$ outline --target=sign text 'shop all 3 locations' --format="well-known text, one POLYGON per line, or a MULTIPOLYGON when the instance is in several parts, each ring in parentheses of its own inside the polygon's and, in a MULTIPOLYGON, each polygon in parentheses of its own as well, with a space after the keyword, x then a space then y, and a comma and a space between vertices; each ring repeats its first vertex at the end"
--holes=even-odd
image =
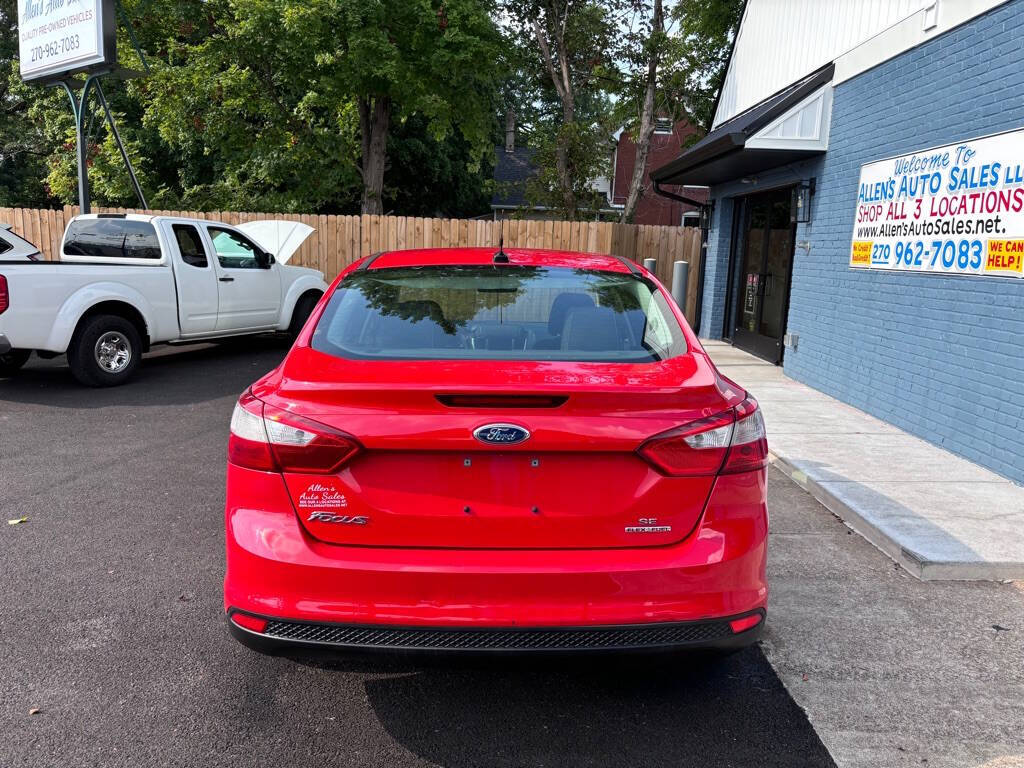
POLYGON ((856 268, 947 273, 965 275, 1024 278, 1024 131, 1019 130, 948 145, 867 164, 861 169, 851 253, 850 266, 856 268))

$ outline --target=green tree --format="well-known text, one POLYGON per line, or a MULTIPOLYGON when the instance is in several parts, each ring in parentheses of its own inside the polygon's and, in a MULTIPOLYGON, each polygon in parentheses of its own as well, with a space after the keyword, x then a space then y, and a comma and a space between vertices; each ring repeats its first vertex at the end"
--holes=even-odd
POLYGON ((635 147, 634 169, 621 218, 622 222, 631 220, 640 201, 648 191, 647 161, 656 118, 686 119, 696 126, 708 126, 714 101, 720 87, 730 48, 742 12, 743 0, 681 0, 673 4, 655 0, 637 0, 622 20, 616 58, 622 68, 620 86, 616 91, 616 108, 621 125, 631 133, 635 147))
POLYGON ((362 212, 381 213, 391 124, 414 115, 421 116, 437 141, 457 129, 472 148, 470 164, 477 166, 490 137, 499 37, 488 7, 477 0, 342 0, 211 0, 212 23, 209 36, 196 43, 176 46, 153 78, 153 108, 147 115, 166 141, 189 155, 217 153, 219 181, 205 185, 203 192, 215 202, 228 193, 243 204, 260 197, 273 208, 319 210, 346 207, 354 189, 360 188, 362 212))
POLYGON ((656 99, 659 89, 659 76, 662 72, 662 64, 672 42, 665 31, 665 18, 662 0, 653 0, 653 4, 638 3, 632 21, 622 37, 621 54, 623 61, 631 66, 631 76, 624 83, 622 104, 632 108, 634 119, 627 122, 634 144, 634 160, 633 171, 620 219, 623 223, 631 221, 646 189, 647 163, 656 117, 665 115, 666 110, 663 105, 656 113, 656 99))
POLYGON ((470 217, 490 212, 489 186, 485 181, 491 178, 493 171, 493 158, 488 152, 479 162, 475 157, 474 149, 459 131, 452 131, 439 140, 431 131, 427 120, 422 115, 414 115, 404 121, 395 121, 390 131, 387 151, 390 164, 383 192, 385 212, 393 211, 402 215, 436 217, 470 217))
MULTIPOLYGON (((145 68, 132 43, 137 39, 149 66, 148 75, 125 81, 104 79, 104 89, 152 207, 334 212, 359 210, 361 198, 375 211, 384 199, 405 205, 415 202, 401 190, 417 186, 410 181, 437 178, 441 184, 459 182, 459 190, 445 189, 447 210, 473 210, 486 182, 480 178, 481 161, 490 147, 500 59, 500 37, 486 0, 311 0, 177 0, 173 3, 121 0, 132 29, 119 28, 120 64, 139 71, 145 68), (360 105, 385 108, 388 120, 362 121, 360 105), (385 171, 396 178, 384 188, 385 171), (390 140, 391 127, 398 127, 399 137, 390 140), (364 131, 370 144, 364 153, 364 131)), ((17 32, 14 0, 0 0, 0 201, 33 205, 77 201, 74 129, 70 108, 62 91, 22 84, 17 69, 17 32)), ((134 205, 128 177, 105 125, 96 119, 89 140, 89 174, 95 205, 134 205)))
POLYGON ((715 102, 723 81, 734 37, 738 29, 745 3, 744 0, 678 0, 671 10, 670 15, 675 27, 672 34, 676 44, 670 50, 662 88, 666 102, 677 109, 693 123, 709 130, 712 121, 715 102))
POLYGON ((535 71, 537 96, 540 103, 530 142, 536 147, 540 173, 529 189, 536 201, 550 205, 569 219, 590 213, 601 201, 593 188, 594 179, 608 171, 612 111, 608 83, 616 81, 614 53, 620 13, 617 0, 507 0, 504 9, 512 24, 512 33, 523 67, 535 71))
POLYGON ((21 82, 18 59, 17 0, 0 0, 0 206, 40 206, 52 203, 54 198, 46 184, 47 160, 54 144, 29 112, 32 94, 21 82))

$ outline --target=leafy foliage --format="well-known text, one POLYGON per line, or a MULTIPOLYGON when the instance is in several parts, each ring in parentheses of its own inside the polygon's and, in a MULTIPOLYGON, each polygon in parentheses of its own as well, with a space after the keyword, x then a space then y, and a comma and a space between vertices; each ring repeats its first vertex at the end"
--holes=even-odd
POLYGON ((614 44, 617 33, 617 20, 611 0, 507 0, 502 8, 510 21, 511 53, 514 58, 518 84, 522 92, 520 106, 527 115, 529 142, 535 149, 540 171, 527 190, 531 203, 552 208, 565 218, 592 217, 605 201, 595 190, 595 181, 610 172, 612 112, 607 82, 615 71, 614 44))
MULTIPOLYGON (((671 34, 650 35, 642 23, 649 0, 177 0, 120 0, 119 56, 124 67, 149 73, 130 80, 104 79, 104 90, 152 207, 281 211, 354 212, 368 202, 398 213, 467 216, 487 212, 492 146, 501 143, 506 110, 515 111, 523 139, 534 148, 541 172, 528 188, 531 199, 571 217, 590 217, 605 201, 594 189, 595 181, 609 172, 612 133, 636 123, 643 89, 642 64, 653 51, 660 57, 657 112, 708 122, 742 0, 679 0, 671 5, 671 34), (550 67, 538 44, 538 28, 550 48, 550 67)), ((77 202, 75 132, 68 99, 61 89, 22 84, 18 71, 16 0, 0 0, 0 204, 37 206, 77 202)), ((137 202, 117 150, 94 100, 89 147, 90 182, 95 205, 132 206, 137 202)))
POLYGON ((678 0, 670 14, 676 25, 674 42, 669 48, 668 74, 663 85, 666 101, 679 106, 682 113, 695 124, 709 129, 713 118, 714 105, 724 77, 733 40, 742 17, 744 0, 678 0))
MULTIPOLYGON (((175 3, 123 0, 123 6, 150 69, 148 76, 126 81, 104 80, 105 91, 143 186, 153 207, 336 212, 357 210, 362 185, 359 99, 383 96, 394 102, 383 131, 396 126, 399 138, 386 145, 401 162, 431 162, 427 167, 409 168, 382 160, 381 167, 396 176, 387 182, 391 201, 410 201, 394 191, 403 188, 402 178, 460 182, 459 188, 433 197, 438 210, 480 213, 487 210, 480 168, 494 136, 493 104, 497 96, 500 38, 486 0, 179 0, 175 3)), ((18 68, 15 0, 1 0, 0 65, 5 75, 0 92, 0 133, 4 140, 0 159, 0 193, 8 203, 35 204, 77 201, 73 117, 62 91, 21 84, 18 68)), ((127 174, 104 124, 96 119, 89 151, 92 198, 99 205, 135 205, 127 174)), ((118 30, 121 65, 140 71, 144 66, 124 28, 118 30)))

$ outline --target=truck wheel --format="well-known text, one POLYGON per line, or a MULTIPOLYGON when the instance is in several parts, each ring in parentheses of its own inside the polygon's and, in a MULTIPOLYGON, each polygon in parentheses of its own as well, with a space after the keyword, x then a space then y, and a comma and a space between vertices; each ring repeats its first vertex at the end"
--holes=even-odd
POLYGON ((8 352, 0 355, 0 377, 6 377, 14 375, 29 359, 33 350, 13 349, 8 352))
POLYGON ((300 332, 323 294, 317 293, 308 293, 300 297, 294 309, 288 332, 292 339, 296 338, 300 332))
POLYGON ((114 315, 97 315, 81 322, 74 335, 67 352, 71 372, 78 381, 86 386, 103 387, 120 385, 129 379, 137 367, 142 353, 141 339, 137 328, 130 322, 122 317, 114 315))

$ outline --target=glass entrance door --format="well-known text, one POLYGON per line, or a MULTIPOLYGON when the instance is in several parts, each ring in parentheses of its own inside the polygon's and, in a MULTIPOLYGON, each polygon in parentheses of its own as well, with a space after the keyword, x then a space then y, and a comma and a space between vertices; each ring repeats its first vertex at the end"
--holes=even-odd
POLYGON ((745 221, 740 235, 743 241, 733 339, 735 345, 773 363, 781 362, 793 256, 795 226, 791 222, 791 193, 788 188, 752 196, 746 199, 745 221))

